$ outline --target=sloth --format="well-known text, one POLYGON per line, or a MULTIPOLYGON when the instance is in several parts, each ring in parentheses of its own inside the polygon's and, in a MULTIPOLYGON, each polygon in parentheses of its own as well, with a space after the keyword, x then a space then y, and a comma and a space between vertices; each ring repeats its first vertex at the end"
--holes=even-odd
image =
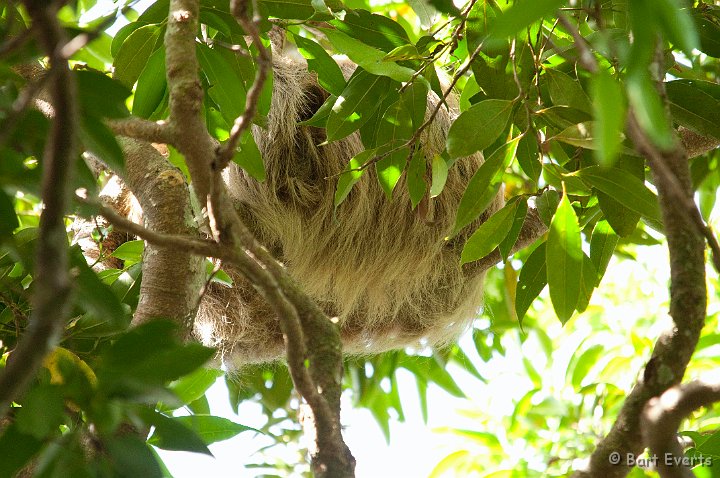
MULTIPOLYGON (((274 78, 272 100, 266 127, 254 127, 252 132, 263 158, 268 179, 260 183, 234 164, 223 175, 240 216, 257 238, 283 263, 302 289, 339 323, 345 353, 370 354, 407 347, 437 346, 449 343, 469 327, 481 304, 484 272, 464 272, 460 266, 460 253, 467 237, 504 203, 500 192, 488 209, 476 220, 448 242, 459 203, 471 176, 483 162, 482 153, 459 159, 450 170, 442 194, 428 201, 424 216, 413 211, 404 176, 397 185, 392 199, 387 199, 372 168, 368 168, 342 204, 335 211, 334 198, 336 179, 352 158, 364 149, 358 132, 335 142, 325 143, 325 129, 298 124, 312 116, 328 96, 303 60, 275 55, 273 68, 274 78)), ((224 361, 232 366, 275 360, 283 356, 284 347, 278 321, 268 304, 238 271, 225 267, 234 282, 232 287, 212 283, 201 303, 195 322, 195 334, 206 344, 220 348, 224 361)), ((432 124, 420 135, 421 148, 427 162, 443 151, 449 126, 458 113, 452 97, 440 109, 432 124)), ((432 91, 428 97, 426 119, 441 99, 432 91)), ((347 61, 339 62, 347 78, 356 67, 347 61)))
MULTIPOLYGON (((482 301, 484 272, 477 269, 464 270, 459 266, 462 246, 473 231, 504 204, 501 191, 486 211, 449 241, 458 206, 469 180, 483 161, 482 153, 458 159, 449 170, 443 193, 425 201, 424 212, 413 211, 404 176, 396 185, 392 199, 387 198, 372 167, 367 169, 337 210, 334 203, 336 179, 353 157, 364 150, 358 131, 340 140, 327 143, 324 128, 299 124, 311 117, 329 96, 303 60, 287 55, 273 55, 273 95, 266 125, 252 130, 266 168, 266 181, 259 182, 233 163, 224 172, 225 183, 243 222, 285 267, 304 292, 317 302, 327 315, 338 320, 345 354, 364 355, 408 347, 442 346, 455 340, 474 321, 482 301)), ((222 266, 234 282, 231 287, 213 281, 204 292, 194 324, 194 333, 202 343, 218 348, 222 361, 230 369, 237 369, 246 364, 270 362, 284 357, 284 342, 276 314, 245 277, 230 265, 222 266)), ((420 138, 420 147, 428 163, 444 150, 448 129, 458 112, 455 98, 450 96, 420 138)), ((106 189, 113 189, 111 206, 138 223, 142 220, 139 204, 118 178, 113 176, 106 189)), ((76 227, 75 242, 81 245, 89 262, 96 263, 100 253, 86 224, 76 227)), ((114 249, 128 237, 114 232, 102 243, 106 251, 114 249)), ((427 98, 426 120, 441 100, 431 91, 427 98)), ((338 62, 347 79, 357 67, 347 60, 338 62)), ((122 266, 105 262, 104 267, 122 266)))

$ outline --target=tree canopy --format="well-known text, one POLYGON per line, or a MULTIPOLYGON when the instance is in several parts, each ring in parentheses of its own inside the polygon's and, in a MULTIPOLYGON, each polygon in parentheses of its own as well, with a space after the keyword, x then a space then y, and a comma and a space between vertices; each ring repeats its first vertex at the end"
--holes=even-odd
MULTIPOLYGON (((494 458, 458 450, 435 469, 492 476, 644 476, 648 469, 631 460, 645 453, 661 476, 716 475, 711 466, 720 453, 711 413, 694 416, 679 442, 676 433, 685 417, 720 400, 720 384, 700 379, 717 361, 717 309, 707 310, 708 297, 717 299, 717 274, 705 275, 706 267, 720 272, 720 246, 710 224, 720 184, 720 3, 707 0, 505 0, 378 2, 367 0, 250 0, 62 1, 22 0, 0 4, 0 362, 0 476, 169 476, 154 448, 210 454, 208 445, 247 432, 268 434, 281 446, 299 441, 302 426, 314 440, 306 463, 272 464, 274 475, 353 476, 354 463, 341 435, 340 395, 351 394, 354 406, 368 408, 389 439, 390 415, 404 416, 395 373, 402 368, 415 376, 424 417, 433 412, 426 399, 429 385, 463 397, 456 370, 483 381, 477 364, 506 354, 507 338, 537 341, 536 356, 523 357, 525 372, 535 387, 516 403, 513 415, 490 426, 507 426, 501 441, 495 429, 456 430, 494 458), (472 346, 394 351, 375 356, 342 357, 338 328, 254 237, 234 211, 220 173, 232 161, 259 182, 266 181, 265 163, 250 129, 266 125, 273 94, 273 56, 303 57, 324 93, 316 111, 301 124, 322 129, 328 144, 358 133, 364 148, 333 181, 337 211, 364 176, 374 175, 389 201, 404 187, 418 221, 430 221, 427 204, 442 195, 449 172, 480 151, 486 160, 473 174, 454 214, 454 235, 479 219, 502 189, 506 204, 476 229, 462 247, 462 270, 488 270, 485 311, 472 326, 472 346), (200 298, 210 283, 233 284, 213 258, 236 266, 269 303, 286 339, 287 364, 251 365, 226 375, 213 360, 216 351, 188 339, 200 298), (669 312, 637 307, 645 316, 623 317, 624 329, 614 330, 608 299, 593 307, 593 294, 608 297, 603 279, 614 256, 629 264, 646 246, 668 249, 669 312), (205 391, 224 376, 234 410, 245 400, 260 403, 268 423, 259 430, 211 414, 205 391), (121 176, 145 212, 142 226, 117 212, 120 205, 99 201, 99 192, 121 176), (571 321, 574 329, 564 385, 550 386, 542 376, 562 344, 552 330, 571 321), (447 107, 455 111, 442 152, 428 159, 419 153, 422 134, 447 107), (503 444, 523 439, 544 465, 522 460, 508 468, 503 444), (99 253, 89 262, 72 238, 83 220, 99 253), (210 238, 199 238, 200 209, 211 226, 210 238), (118 231, 129 235, 107 251, 107 238, 118 231), (346 58, 359 68, 345 76, 339 59, 346 58), (694 380, 683 382, 689 365, 694 380)), ((638 304, 649 299, 638 282, 624 285, 638 304)))

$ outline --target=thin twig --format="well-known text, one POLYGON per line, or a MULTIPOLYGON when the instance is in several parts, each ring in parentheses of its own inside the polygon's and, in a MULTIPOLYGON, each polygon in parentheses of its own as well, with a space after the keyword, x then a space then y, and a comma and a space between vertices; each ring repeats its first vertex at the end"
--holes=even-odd
POLYGON ((231 0, 231 11, 248 36, 249 35, 258 51, 257 62, 257 69, 255 79, 246 96, 245 108, 241 116, 236 119, 231 129, 229 138, 225 144, 220 147, 216 159, 215 167, 220 170, 224 169, 232 159, 239 144, 243 133, 250 127, 255 116, 262 91, 272 65, 272 55, 271 50, 264 46, 260 38, 259 25, 262 19, 259 14, 257 2, 252 0, 253 14, 252 21, 248 17, 248 0, 231 0))

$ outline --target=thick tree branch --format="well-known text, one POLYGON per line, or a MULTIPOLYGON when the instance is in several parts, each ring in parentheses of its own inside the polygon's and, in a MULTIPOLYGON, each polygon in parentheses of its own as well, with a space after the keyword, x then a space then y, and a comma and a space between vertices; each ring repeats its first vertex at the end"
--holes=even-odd
POLYGON ((646 405, 642 418, 642 427, 644 441, 656 458, 657 470, 662 478, 691 478, 695 476, 687 465, 683 461, 683 448, 677 439, 677 432, 683 419, 698 408, 710 406, 720 400, 720 383, 708 383, 696 381, 670 388, 659 397, 652 398, 646 405))
POLYGON ((36 261, 33 285, 33 308, 27 332, 11 355, 7 365, 0 376, 0 414, 7 413, 10 402, 25 390, 35 375, 44 358, 59 341, 71 306, 70 296, 71 284, 69 269, 68 247, 64 217, 68 204, 73 162, 77 153, 76 135, 77 115, 77 99, 76 88, 66 60, 61 57, 58 48, 63 42, 63 32, 56 17, 57 5, 40 0, 26 0, 25 6, 33 22, 33 28, 42 47, 50 59, 49 90, 55 112, 49 139, 43 158, 42 196, 43 206, 36 249, 36 261))
MULTIPOLYGON (((190 202, 189 192, 182 173, 174 167, 150 145, 134 140, 126 139, 121 142, 126 158, 126 173, 125 182, 138 200, 143 212, 143 219, 147 228, 158 233, 193 237, 198 235, 190 202)), ((134 326, 158 317, 165 317, 181 324, 184 337, 189 339, 193 330, 193 320, 198 304, 197 298, 202 287, 204 276, 203 257, 198 256, 183 248, 157 246, 147 243, 143 255, 143 279, 141 285, 140 300, 133 318, 134 326)))
POLYGON ((108 125, 115 134, 152 143, 161 143, 165 144, 170 143, 172 138, 167 125, 163 122, 154 122, 135 117, 132 117, 124 119, 108 121, 108 125))

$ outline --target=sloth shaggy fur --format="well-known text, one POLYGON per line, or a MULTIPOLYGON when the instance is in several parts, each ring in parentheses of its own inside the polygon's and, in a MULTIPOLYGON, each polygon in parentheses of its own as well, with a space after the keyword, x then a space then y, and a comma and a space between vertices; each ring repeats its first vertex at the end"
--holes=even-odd
MULTIPOLYGON (((311 117, 327 96, 303 61, 280 56, 275 59, 272 103, 266 128, 255 127, 253 133, 264 160, 268 179, 259 183, 234 164, 225 173, 226 183, 244 222, 286 267, 293 278, 331 317, 338 317, 346 354, 369 354, 408 346, 441 345, 454 339, 471 324, 481 303, 484 273, 462 272, 459 255, 466 238, 503 203, 501 194, 479 219, 450 241, 445 241, 453 226, 457 208, 468 181, 482 162, 481 153, 458 160, 450 170, 445 187, 439 196, 430 200, 425 215, 412 210, 404 178, 397 184, 392 201, 387 199, 371 166, 335 212, 333 202, 336 180, 350 159, 364 149, 358 132, 326 145, 324 129, 297 124, 311 117)), ((202 301, 194 330, 203 342, 220 348, 225 362, 232 366, 275 360, 285 353, 277 317, 253 288, 236 270, 225 268, 234 281, 233 288, 213 283, 202 301)), ((432 125, 421 136, 421 147, 428 161, 443 151, 448 128, 457 113, 452 105, 441 108, 432 125)), ((433 92, 429 94, 427 116, 440 100, 433 92)), ((347 62, 340 64, 348 77, 355 68, 347 62)))

